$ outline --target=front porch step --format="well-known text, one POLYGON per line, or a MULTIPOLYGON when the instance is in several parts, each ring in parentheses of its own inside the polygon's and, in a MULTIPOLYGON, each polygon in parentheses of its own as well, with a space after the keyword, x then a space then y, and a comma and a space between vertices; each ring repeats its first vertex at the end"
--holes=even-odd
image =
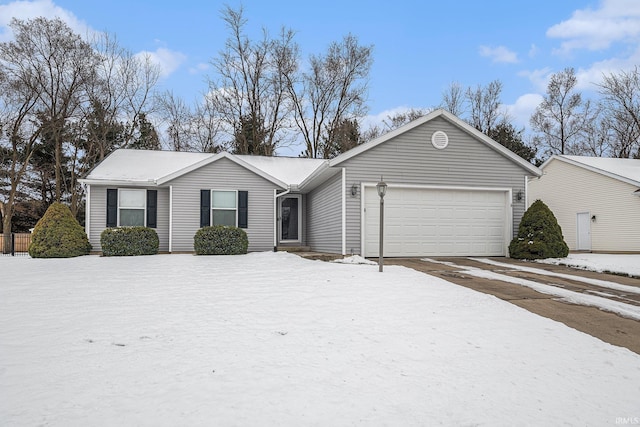
POLYGON ((310 252, 311 248, 308 246, 277 246, 275 251, 279 251, 296 252, 310 252))

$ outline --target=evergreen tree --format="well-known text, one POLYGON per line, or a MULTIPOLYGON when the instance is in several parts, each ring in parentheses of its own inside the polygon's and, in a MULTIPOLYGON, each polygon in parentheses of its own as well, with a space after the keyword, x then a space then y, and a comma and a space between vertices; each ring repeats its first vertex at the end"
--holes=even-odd
POLYGON ((547 205, 540 200, 536 200, 529 208, 522 217, 519 227, 517 236, 512 240, 509 246, 509 253, 512 258, 523 259, 560 258, 566 257, 569 253, 569 249, 563 238, 562 231, 555 217, 547 205))

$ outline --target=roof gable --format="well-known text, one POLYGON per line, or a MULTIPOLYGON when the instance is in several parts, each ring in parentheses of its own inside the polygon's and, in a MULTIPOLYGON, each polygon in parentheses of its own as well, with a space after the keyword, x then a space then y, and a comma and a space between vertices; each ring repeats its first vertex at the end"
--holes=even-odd
POLYGON ((548 164, 554 160, 569 164, 624 182, 640 187, 640 159, 614 158, 562 155, 554 155, 543 163, 540 168, 544 171, 548 164))
POLYGON ((180 152, 125 149, 118 149, 113 152, 92 170, 81 182, 92 184, 142 185, 146 186, 163 185, 177 178, 224 158, 229 160, 284 189, 300 184, 315 174, 317 170, 327 166, 328 161, 320 159, 310 159, 240 155, 235 155, 225 152, 215 154, 207 153, 180 152))
POLYGON ((503 146, 477 130, 465 122, 454 115, 442 109, 437 109, 428 114, 409 123, 399 128, 393 130, 375 139, 360 145, 346 152, 341 154, 330 161, 330 166, 337 166, 347 160, 352 158, 392 139, 413 129, 437 118, 441 117, 468 134, 480 142, 486 145, 526 170, 534 176, 539 176, 543 173, 539 169, 503 146))

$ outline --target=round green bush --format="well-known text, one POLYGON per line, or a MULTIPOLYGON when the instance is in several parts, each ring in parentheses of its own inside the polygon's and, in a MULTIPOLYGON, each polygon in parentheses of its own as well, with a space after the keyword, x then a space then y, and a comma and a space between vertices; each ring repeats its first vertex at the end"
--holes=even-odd
POLYGON ((517 236, 512 240, 509 246, 509 253, 512 258, 524 259, 563 258, 568 255, 569 249, 563 238, 562 231, 555 217, 547 205, 540 200, 536 200, 524 214, 520 223, 517 236))
POLYGON ((210 226, 201 228, 197 231, 194 237, 194 248, 197 255, 229 255, 246 254, 248 247, 248 240, 246 232, 242 229, 237 227, 219 226, 210 226))
POLYGON ((159 249, 159 239, 155 230, 147 227, 139 226, 135 227, 106 228, 101 234, 101 242, 102 252, 104 256, 126 256, 153 255, 158 253, 159 249))
POLYGON ((37 223, 33 231, 31 243, 28 250, 31 257, 36 258, 66 258, 79 256, 88 254, 91 249, 91 247, 84 229, 73 216, 69 208, 61 203, 56 202, 49 207, 43 216, 37 223))

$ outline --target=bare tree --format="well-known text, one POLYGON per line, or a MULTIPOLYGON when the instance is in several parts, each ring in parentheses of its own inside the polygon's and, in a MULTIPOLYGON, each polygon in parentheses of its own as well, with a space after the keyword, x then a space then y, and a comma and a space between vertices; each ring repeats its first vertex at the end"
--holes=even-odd
POLYGON ((166 91, 156 97, 156 101, 158 112, 166 127, 166 132, 168 139, 168 145, 171 150, 176 151, 192 151, 192 147, 193 115, 186 103, 171 91, 166 91))
POLYGON ((603 82, 599 85, 602 101, 608 122, 615 135, 615 141, 612 154, 617 157, 630 157, 635 156, 640 158, 640 69, 637 65, 632 71, 624 71, 603 76, 603 82))
POLYGON ((86 100, 83 90, 87 82, 93 79, 96 62, 96 57, 90 45, 84 41, 59 19, 36 18, 29 21, 13 19, 10 24, 15 33, 15 41, 2 44, 2 58, 11 69, 11 73, 17 76, 37 94, 37 109, 42 131, 48 134, 55 150, 55 175, 56 181, 55 200, 60 201, 63 189, 63 141, 65 125, 78 112, 80 104, 86 100))
POLYGON ((222 132, 222 128, 224 127, 224 123, 216 113, 215 108, 209 96, 205 96, 202 102, 196 105, 193 115, 193 126, 192 130, 193 146, 194 150, 200 152, 216 152, 221 151, 225 148, 219 142, 219 136, 222 132))
POLYGON ((311 158, 328 157, 335 153, 333 133, 344 119, 354 120, 363 116, 366 111, 366 101, 369 73, 372 63, 372 46, 361 46, 355 36, 349 34, 340 42, 332 43, 325 54, 310 57, 309 71, 302 73, 298 81, 290 80, 289 89, 294 105, 296 124, 306 145, 305 156, 311 158))
POLYGON ((500 100, 503 84, 498 80, 494 80, 485 87, 479 85, 473 90, 470 86, 465 93, 470 112, 469 123, 479 131, 488 134, 496 127, 501 120, 507 120, 504 114, 500 111, 501 99, 500 100))
POLYGON ((461 84, 454 81, 450 85, 447 89, 443 91, 442 96, 442 102, 441 104, 442 108, 448 111, 456 116, 461 117, 465 112, 465 92, 461 84))
POLYGON ((533 131, 537 133, 535 137, 536 144, 543 148, 547 155, 558 154, 581 154, 580 145, 578 139, 589 120, 588 113, 590 109, 589 103, 583 103, 581 93, 575 91, 577 80, 574 68, 567 68, 562 71, 552 75, 547 87, 547 90, 542 102, 536 109, 530 120, 533 131))
POLYGON ((251 41, 244 32, 246 23, 242 8, 235 10, 227 6, 221 15, 230 32, 224 51, 212 63, 217 73, 217 77, 209 79, 209 101, 216 112, 225 123, 229 135, 240 144, 234 151, 246 154, 248 147, 242 146, 243 138, 237 139, 236 135, 244 135, 243 129, 252 128, 251 140, 257 141, 262 145, 261 152, 266 155, 273 155, 277 147, 284 139, 283 129, 288 128, 291 109, 285 75, 294 71, 297 66, 298 48, 293 40, 294 32, 283 27, 278 38, 272 39, 264 29, 262 39, 257 42, 251 41), (251 122, 251 126, 246 127, 247 120, 251 122))
POLYGON ((33 90, 32 85, 26 83, 21 79, 25 76, 14 73, 14 69, 4 61, 6 45, 0 43, 0 162, 3 172, 0 178, 5 182, 1 187, 6 187, 0 194, 0 213, 2 219, 4 238, 4 252, 9 252, 11 242, 12 222, 18 190, 28 170, 30 161, 35 149, 40 132, 40 127, 31 120, 38 102, 38 94, 33 90))

